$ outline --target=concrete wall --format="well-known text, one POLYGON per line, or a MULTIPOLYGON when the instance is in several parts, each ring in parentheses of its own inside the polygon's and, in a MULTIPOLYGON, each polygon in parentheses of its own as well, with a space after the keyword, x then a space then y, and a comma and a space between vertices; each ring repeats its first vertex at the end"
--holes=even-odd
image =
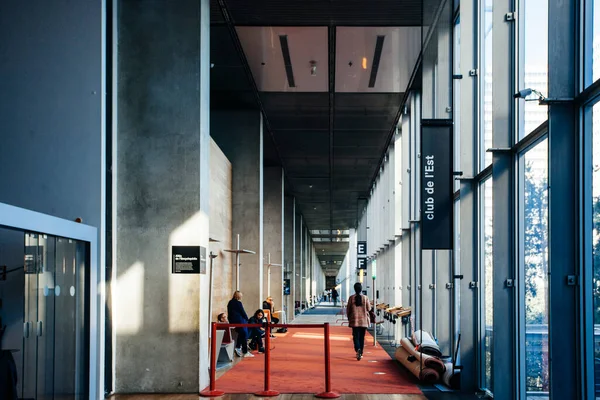
POLYGON ((208 5, 207 1, 183 0, 175 2, 120 0, 118 4, 117 104, 116 207, 116 266, 113 293, 115 344, 115 392, 197 392, 207 383, 208 363, 208 344, 209 274, 172 274, 171 246, 201 246, 208 250, 209 172, 208 70, 208 5))
POLYGON ((261 307, 264 299, 263 273, 263 158, 262 123, 259 111, 251 110, 234 110, 221 111, 211 110, 211 135, 230 161, 232 165, 233 219, 232 223, 233 241, 233 247, 237 246, 237 235, 240 234, 240 248, 256 252, 256 254, 241 254, 240 259, 240 289, 244 295, 243 303, 247 312, 261 307))
POLYGON ((210 238, 219 241, 210 243, 210 251, 217 256, 212 262, 213 268, 212 275, 211 304, 211 321, 215 321, 218 314, 226 311, 227 302, 231 299, 234 289, 235 281, 233 259, 232 254, 223 250, 232 248, 232 165, 215 142, 211 139, 210 168, 210 238))

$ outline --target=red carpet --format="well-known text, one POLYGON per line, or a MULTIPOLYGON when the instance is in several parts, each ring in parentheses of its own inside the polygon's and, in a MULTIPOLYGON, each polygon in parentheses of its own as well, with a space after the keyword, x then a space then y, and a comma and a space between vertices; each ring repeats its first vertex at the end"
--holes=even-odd
MULTIPOLYGON (((331 389, 341 394, 349 393, 406 394, 421 394, 413 378, 396 363, 379 345, 376 349, 372 346, 373 340, 368 332, 365 338, 365 353, 362 360, 356 361, 350 328, 333 326, 330 331, 331 357, 331 389)), ((317 329, 293 328, 292 324, 286 334, 278 334, 276 339, 271 341, 271 389, 284 393, 319 393, 325 391, 323 330, 317 329)), ((264 354, 253 353, 257 356, 253 358, 245 358, 216 381, 217 389, 230 393, 254 393, 264 388, 264 354)))

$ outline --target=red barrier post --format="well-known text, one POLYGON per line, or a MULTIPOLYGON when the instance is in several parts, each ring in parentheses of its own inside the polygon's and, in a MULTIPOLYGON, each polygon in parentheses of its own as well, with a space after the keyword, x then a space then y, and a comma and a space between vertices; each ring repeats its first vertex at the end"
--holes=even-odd
POLYGON ((207 397, 216 397, 224 395, 225 393, 215 388, 216 384, 216 356, 217 352, 216 345, 216 324, 214 321, 211 325, 211 346, 210 369, 210 383, 209 390, 207 390, 200 392, 200 396, 207 397))
POLYGON ((324 323, 324 338, 325 360, 325 383, 326 391, 315 395, 316 397, 321 398, 339 398, 341 394, 331 391, 331 384, 330 361, 330 346, 329 327, 329 323, 324 323))
POLYGON ((271 340, 270 335, 271 335, 270 328, 270 323, 267 321, 265 331, 265 351, 264 356, 265 360, 264 365, 264 390, 259 392, 255 393, 256 396, 265 397, 269 397, 278 396, 280 393, 277 391, 270 389, 270 344, 271 340))

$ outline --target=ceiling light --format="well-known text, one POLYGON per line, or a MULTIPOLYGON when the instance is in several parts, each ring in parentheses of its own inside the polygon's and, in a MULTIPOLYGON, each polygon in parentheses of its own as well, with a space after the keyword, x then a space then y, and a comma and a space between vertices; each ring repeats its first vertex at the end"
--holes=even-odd
POLYGON ((309 188, 313 188, 313 185, 309 185, 309 188))
POLYGON ((367 59, 368 58, 364 57, 362 59, 362 68, 366 70, 367 68, 367 59))

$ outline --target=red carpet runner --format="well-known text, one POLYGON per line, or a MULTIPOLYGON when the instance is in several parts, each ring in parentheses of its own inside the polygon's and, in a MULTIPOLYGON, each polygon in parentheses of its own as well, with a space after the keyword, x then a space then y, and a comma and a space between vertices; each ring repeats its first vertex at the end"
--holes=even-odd
MULTIPOLYGON (((376 349, 372 346, 373 340, 368 332, 365 338, 365 353, 362 360, 357 362, 353 348, 351 330, 347 327, 332 326, 330 330, 331 358, 331 389, 341 394, 351 393, 394 394, 421 394, 412 377, 397 364, 379 345, 376 349)), ((279 334, 271 343, 271 389, 284 393, 318 393, 325 391, 324 370, 324 346, 322 329, 313 329, 295 328, 291 325, 286 334, 279 334)), ((254 393, 264 388, 264 355, 253 352, 257 357, 244 359, 216 381, 216 387, 226 393, 254 393)))

